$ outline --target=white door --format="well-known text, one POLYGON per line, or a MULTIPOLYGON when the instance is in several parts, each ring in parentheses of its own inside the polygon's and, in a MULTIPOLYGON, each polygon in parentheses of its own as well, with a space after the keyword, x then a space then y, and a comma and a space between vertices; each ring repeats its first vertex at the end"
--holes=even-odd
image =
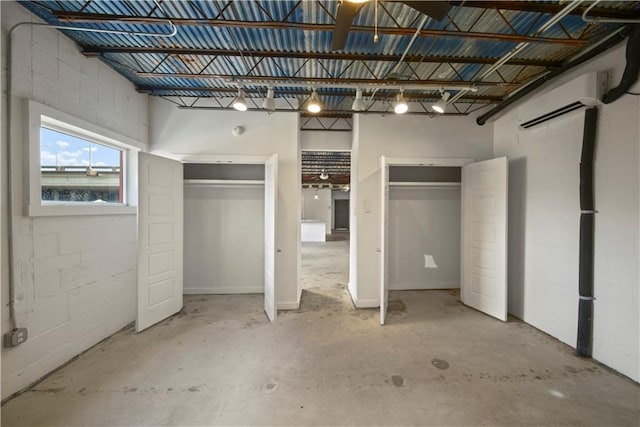
POLYGON ((183 166, 179 162, 145 153, 139 153, 138 237, 138 305, 136 325, 136 331, 141 331, 181 310, 183 303, 183 166))
POLYGON ((462 180, 462 245, 461 299, 463 303, 503 321, 507 320, 507 192, 508 162, 506 156, 496 159, 470 164, 463 167, 462 180))
POLYGON ((383 155, 380 159, 381 181, 381 238, 379 251, 380 253, 380 324, 384 326, 388 307, 389 282, 388 284, 388 240, 389 210, 388 206, 389 202, 389 163, 383 155))
POLYGON ((278 158, 276 153, 268 159, 265 165, 265 225, 264 229, 265 237, 265 264, 264 303, 265 311, 270 321, 274 321, 277 316, 277 310, 275 290, 276 223, 277 209, 277 193, 278 184, 277 180, 278 170, 278 158))

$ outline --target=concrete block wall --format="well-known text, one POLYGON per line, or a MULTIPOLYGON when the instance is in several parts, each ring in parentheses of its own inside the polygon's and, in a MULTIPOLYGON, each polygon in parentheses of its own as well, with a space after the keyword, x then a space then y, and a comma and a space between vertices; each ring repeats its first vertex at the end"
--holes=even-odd
MULTIPOLYGON (((23 207, 26 187, 21 166, 28 144, 24 130, 27 118, 24 104, 30 99, 123 135, 146 146, 148 138, 148 97, 137 93, 128 81, 98 60, 85 58, 71 40, 54 30, 40 27, 24 26, 14 31, 12 94, 13 116, 12 161, 14 165, 14 192, 16 203, 14 214, 14 259, 18 326, 28 327, 30 340, 14 349, 2 349, 2 399, 13 394, 134 320, 136 303, 136 215, 114 215, 51 217, 25 217, 23 207)), ((2 231, 2 333, 10 329, 8 313, 7 231, 6 121, 6 46, 8 30, 18 22, 42 22, 16 2, 1 2, 2 32, 2 102, 2 231)))
MULTIPOLYGON (((513 106, 494 122, 494 155, 509 157, 509 311, 529 323, 573 347, 576 345, 578 300, 579 189, 579 165, 585 112, 580 110, 528 130, 518 129, 518 106, 513 106)), ((593 357, 635 380, 640 381, 640 211, 640 96, 625 95, 614 103, 600 106, 595 159, 595 204, 598 211, 595 220, 595 253, 594 266, 595 284, 593 357)), ((535 103, 537 96, 582 74, 593 71, 607 71, 611 87, 617 85, 625 65, 625 43, 618 47, 573 70, 527 98, 523 103, 535 103)), ((632 91, 638 92, 640 87, 638 83, 632 91)))

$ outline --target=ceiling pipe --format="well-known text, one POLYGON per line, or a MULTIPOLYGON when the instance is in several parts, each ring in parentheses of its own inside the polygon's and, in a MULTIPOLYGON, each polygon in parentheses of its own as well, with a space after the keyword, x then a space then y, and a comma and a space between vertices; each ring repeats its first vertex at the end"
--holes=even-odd
POLYGON ((391 70, 386 74, 387 78, 395 72, 398 68, 405 60, 407 56, 409 51, 415 42, 415 41, 419 35, 421 30, 426 24, 430 18, 428 15, 425 15, 421 23, 417 26, 416 31, 409 42, 404 51, 401 57, 391 70))
MULTIPOLYGON (((577 0, 571 2, 559 12, 550 19, 535 32, 534 36, 536 37, 542 34, 570 13, 586 0, 577 0)), ((524 41, 519 43, 480 76, 477 80, 480 82, 486 77, 490 75, 529 45, 529 41, 524 41)), ((450 99, 450 104, 455 102, 464 95, 464 91, 460 91, 450 99)))
POLYGON ((563 66, 544 75, 535 80, 514 93, 491 110, 479 116, 476 120, 477 124, 482 126, 491 118, 526 96, 549 81, 572 68, 581 64, 610 49, 626 39, 630 31, 630 27, 623 27, 606 38, 589 50, 580 54, 567 62, 563 66))
POLYGON ((594 158, 596 143, 598 112, 597 107, 590 107, 585 112, 583 130, 583 136, 580 165, 580 192, 579 261, 579 275, 578 279, 579 293, 576 354, 582 357, 591 357, 592 353, 593 332, 594 290, 594 247, 595 216, 597 212, 595 208, 594 181, 594 158))
MULTIPOLYGON (((37 27, 78 32, 110 34, 147 37, 172 38, 177 34, 177 28, 171 19, 167 18, 159 21, 169 25, 170 31, 163 33, 157 33, 141 31, 96 29, 81 27, 59 25, 37 22, 25 21, 17 23, 10 28, 7 34, 5 83, 6 87, 6 153, 8 159, 6 171, 7 175, 7 202, 8 206, 7 221, 7 238, 8 248, 7 252, 8 266, 8 299, 10 331, 5 334, 5 345, 12 342, 10 338, 7 342, 6 337, 18 330, 18 325, 15 307, 16 300, 15 291, 16 284, 14 260, 14 237, 16 233, 14 222, 14 217, 17 203, 14 191, 13 175, 15 166, 11 160, 12 154, 12 140, 14 136, 13 117, 14 108, 12 80, 13 74, 13 45, 14 35, 18 29, 25 27, 37 27)), ((158 0, 153 0, 157 8, 167 15, 158 0)))
POLYGON ((626 65, 620 83, 617 87, 611 89, 603 95, 602 102, 605 104, 609 104, 615 101, 627 93, 632 86, 638 81, 640 70, 640 24, 635 24, 631 34, 628 39, 626 47, 626 65))

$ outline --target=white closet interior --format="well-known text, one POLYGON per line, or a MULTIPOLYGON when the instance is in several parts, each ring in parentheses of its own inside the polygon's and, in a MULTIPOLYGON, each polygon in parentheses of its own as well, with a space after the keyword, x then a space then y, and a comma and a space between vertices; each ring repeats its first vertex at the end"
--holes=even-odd
POLYGON ((460 287, 461 197, 461 167, 427 166, 389 166, 389 290, 446 289, 460 287))
POLYGON ((219 294, 264 293, 264 164, 184 164, 184 294, 219 294))

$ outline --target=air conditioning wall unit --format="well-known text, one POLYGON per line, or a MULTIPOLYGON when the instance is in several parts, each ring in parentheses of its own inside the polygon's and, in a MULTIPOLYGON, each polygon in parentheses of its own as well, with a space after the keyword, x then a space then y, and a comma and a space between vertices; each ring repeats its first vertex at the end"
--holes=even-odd
POLYGON ((606 92, 607 86, 607 74, 603 72, 591 72, 580 76, 544 94, 530 100, 520 107, 518 111, 520 129, 527 129, 543 123, 563 115, 580 108, 598 105, 602 96, 606 92))

